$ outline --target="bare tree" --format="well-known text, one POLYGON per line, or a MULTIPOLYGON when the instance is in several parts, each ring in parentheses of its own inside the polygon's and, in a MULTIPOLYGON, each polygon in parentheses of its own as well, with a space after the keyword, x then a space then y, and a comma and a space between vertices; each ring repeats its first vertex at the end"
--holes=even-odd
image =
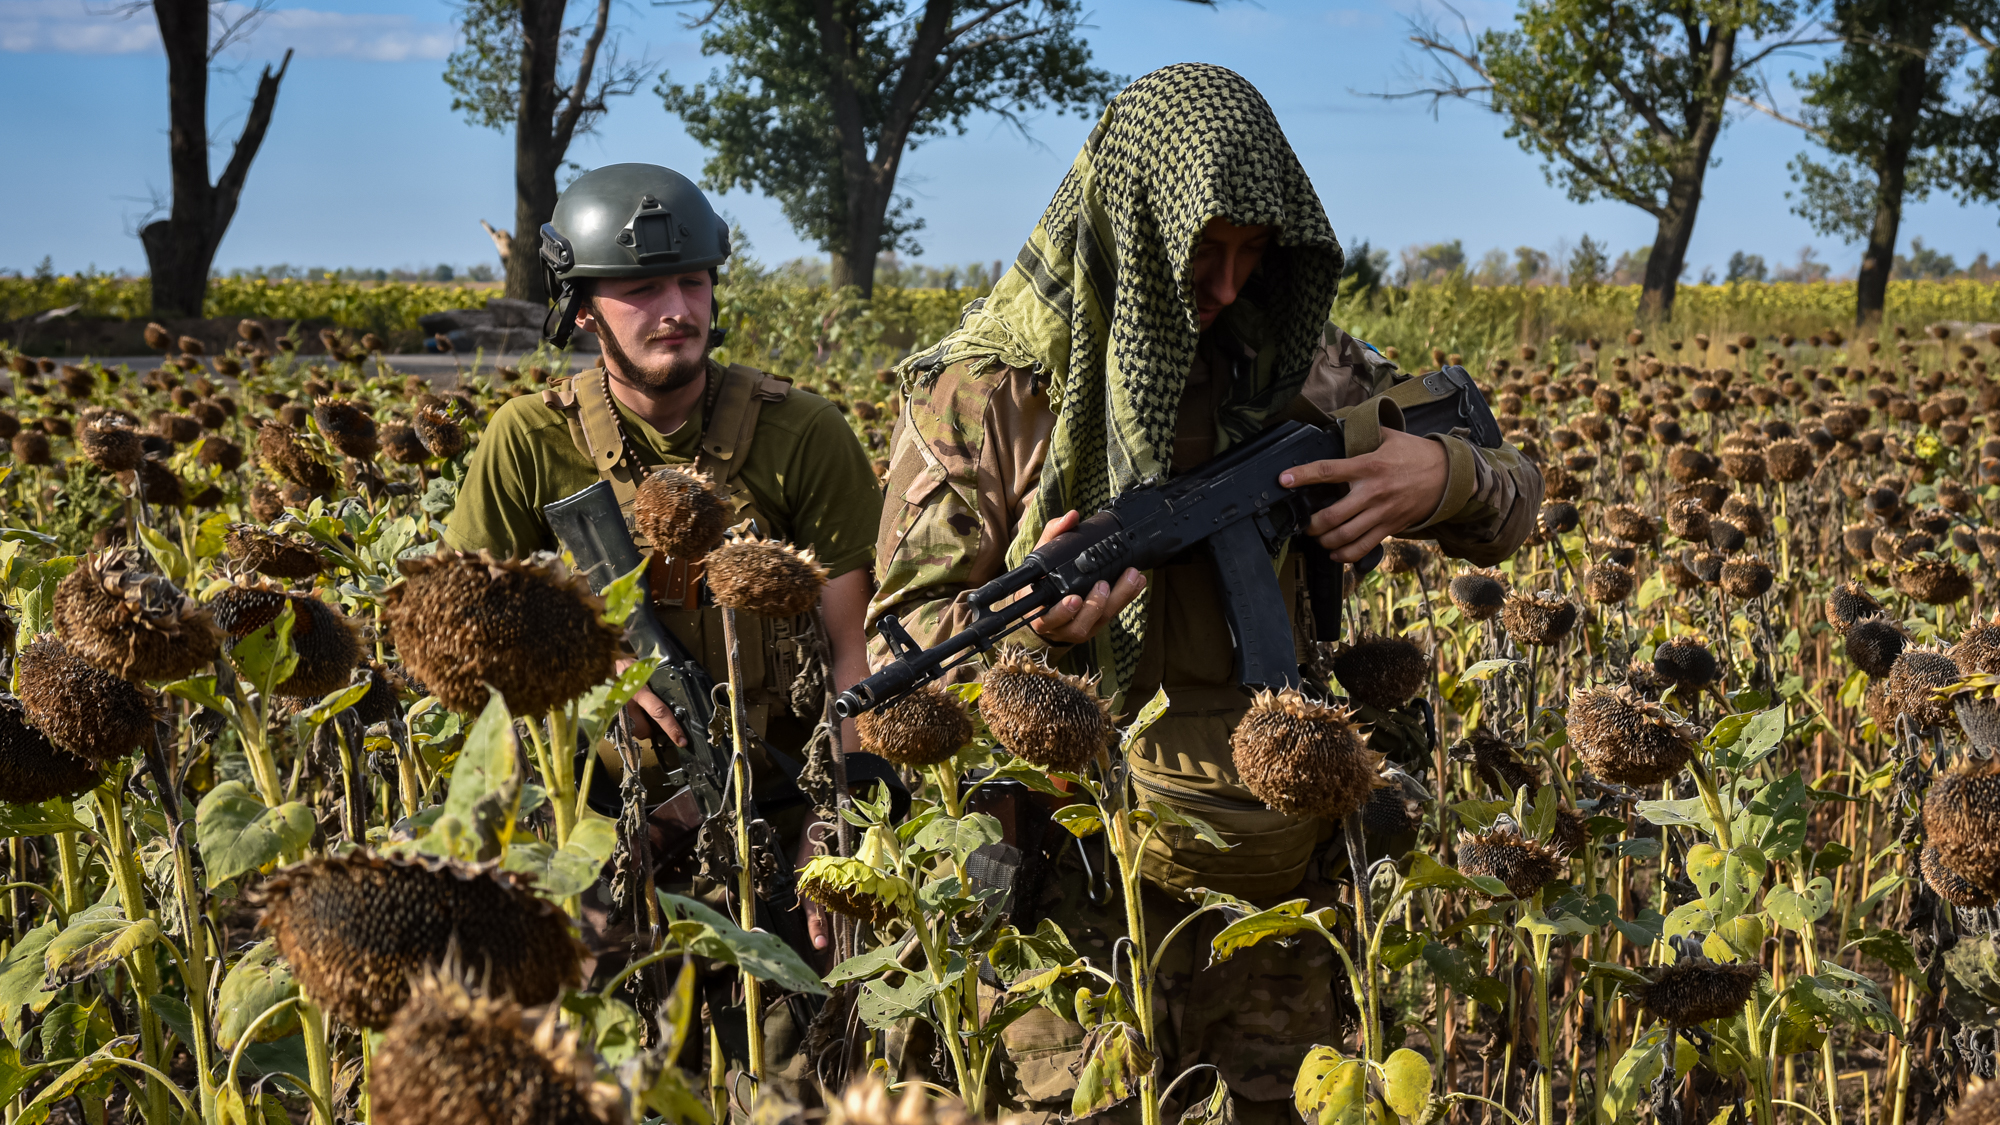
POLYGON ((221 177, 211 182, 207 108, 208 78, 215 59, 224 49, 246 37, 270 7, 271 0, 261 0, 247 7, 200 0, 155 0, 151 4, 131 4, 117 11, 130 17, 150 7, 157 21, 169 66, 169 108, 172 199, 168 218, 146 223, 139 233, 150 266, 152 311, 160 315, 200 317, 212 260, 235 212, 249 170, 268 129, 280 85, 293 54, 289 48, 276 71, 264 66, 247 118, 221 177))
POLYGON ((465 44, 448 59, 444 79, 456 95, 452 105, 476 123, 498 130, 514 129, 516 209, 513 231, 495 233, 496 247, 505 241, 507 297, 536 301, 548 300, 539 254, 539 228, 552 217, 559 192, 557 177, 575 137, 589 133, 608 108, 608 98, 633 93, 650 67, 645 60, 625 65, 618 60, 616 39, 610 37, 611 0, 597 0, 590 25, 564 28, 568 0, 466 0, 460 8, 465 44), (574 70, 566 79, 561 71, 572 59, 574 70))

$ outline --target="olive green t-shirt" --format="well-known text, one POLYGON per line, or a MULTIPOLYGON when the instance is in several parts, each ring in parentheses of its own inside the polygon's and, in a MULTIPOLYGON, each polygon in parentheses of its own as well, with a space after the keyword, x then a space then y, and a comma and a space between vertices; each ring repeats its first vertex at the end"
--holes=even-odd
MULTIPOLYGON (((762 517, 771 524, 761 531, 813 550, 831 577, 870 565, 881 512, 881 489, 864 450, 832 403, 813 394, 793 388, 782 402, 762 402, 756 430, 738 478, 749 490, 762 517)), ((444 543, 458 550, 489 549, 508 558, 560 548, 541 507, 572 495, 600 479, 588 457, 577 448, 566 417, 532 393, 512 399, 496 412, 469 460, 468 471, 446 525, 444 543)), ((621 425, 647 467, 693 462, 706 419, 700 404, 672 434, 662 435, 612 397, 621 425)))

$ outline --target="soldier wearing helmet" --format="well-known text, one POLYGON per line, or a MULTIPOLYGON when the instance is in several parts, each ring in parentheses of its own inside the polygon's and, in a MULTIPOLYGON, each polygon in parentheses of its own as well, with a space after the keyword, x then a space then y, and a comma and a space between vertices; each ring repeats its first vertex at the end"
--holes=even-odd
MULTIPOLYGON (((715 360, 718 268, 730 255, 728 228, 693 182, 665 167, 629 162, 592 170, 568 187, 541 233, 541 253, 555 300, 543 327, 546 339, 561 347, 578 331, 594 335, 602 346, 602 365, 553 382, 542 394, 517 397, 497 411, 473 456, 443 537, 447 547, 516 556, 559 547, 542 507, 602 480, 610 481, 630 521, 637 484, 662 466, 693 467, 724 493, 740 527, 811 549, 830 575, 820 601, 834 689, 850 685, 867 673, 862 631, 881 493, 866 453, 834 405, 776 375, 715 360)), ((779 619, 743 617, 744 703, 759 743, 753 758, 758 798, 781 832, 790 783, 819 715, 793 715, 788 692, 816 649, 811 615, 779 619)), ((727 677, 720 611, 702 604, 699 564, 656 559, 652 591, 661 622, 698 656, 719 683, 727 677)), ((672 712, 651 691, 641 691, 627 711, 633 730, 648 736, 644 775, 650 802, 667 801, 674 754, 660 739, 686 742, 672 712)), ((825 923, 815 914, 808 919, 815 946, 827 946, 825 923)), ((875 773, 865 761, 851 764, 851 778, 875 773)), ((807 811, 794 801, 793 830, 807 811)), ((615 760, 600 775, 618 776, 615 760)))

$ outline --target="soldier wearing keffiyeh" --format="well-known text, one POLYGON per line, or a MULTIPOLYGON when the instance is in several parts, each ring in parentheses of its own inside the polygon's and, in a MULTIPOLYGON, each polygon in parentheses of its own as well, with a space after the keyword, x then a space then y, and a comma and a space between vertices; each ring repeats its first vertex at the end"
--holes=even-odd
MULTIPOLYGON (((869 622, 894 611, 923 645, 944 639, 972 615, 963 596, 1125 489, 1195 467, 1282 419, 1301 395, 1325 411, 1355 405, 1409 376, 1327 322, 1344 258, 1317 195, 1263 97, 1240 76, 1217 66, 1182 63, 1144 76, 1114 98, 1010 270, 949 336, 904 364, 905 404, 893 445, 869 622)), ((1140 798, 1170 803, 1216 826, 1233 845, 1227 852, 1165 832, 1146 853, 1146 927, 1156 940, 1188 913, 1187 893, 1202 886, 1266 903, 1300 895, 1327 905, 1338 866, 1320 862, 1333 825, 1265 808, 1235 776, 1227 738, 1247 707, 1208 562, 1128 574, 1050 612, 1026 638, 1068 671, 1095 673, 1116 707, 1129 715, 1164 687, 1171 709, 1129 748, 1140 798)), ((1290 1119, 1291 1081, 1306 1050, 1339 1035, 1335 964, 1325 946, 1251 950, 1206 969, 1210 914, 1167 949, 1158 993, 1171 1012, 1156 1022, 1165 1074, 1214 1062, 1235 1093, 1239 1118, 1290 1119)), ((1435 540, 1444 551, 1488 565, 1512 553, 1529 531, 1543 491, 1539 471, 1514 449, 1482 449, 1456 433, 1421 437, 1389 432, 1377 453, 1296 468, 1286 485, 1347 481, 1350 495, 1317 516, 1309 530, 1339 560, 1356 561, 1387 535, 1435 540)), ((1014 925, 1052 916, 1101 965, 1124 924, 1120 905, 1090 903, 1075 847, 1059 829, 1044 839, 1044 863, 1016 889, 1014 925)), ((1040 1009, 1009 1028, 1003 1077, 1013 1111, 1066 1113, 1083 1029, 1040 1009)))

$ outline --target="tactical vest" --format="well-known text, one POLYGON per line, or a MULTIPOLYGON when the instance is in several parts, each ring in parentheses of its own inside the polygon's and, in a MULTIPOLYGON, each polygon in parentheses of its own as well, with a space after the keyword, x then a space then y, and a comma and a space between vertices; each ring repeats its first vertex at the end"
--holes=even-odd
MULTIPOLYGON (((790 381, 744 366, 710 364, 710 378, 721 377, 692 468, 706 475, 731 506, 736 527, 752 521, 763 535, 777 530, 759 511, 755 497, 741 479, 763 404, 782 402, 790 392, 790 381)), ((610 394, 607 370, 596 368, 557 382, 541 393, 544 403, 566 416, 573 442, 614 490, 636 544, 644 551, 652 546, 633 523, 637 486, 657 467, 644 464, 625 434, 610 394)), ((812 629, 812 617, 772 618, 744 613, 738 615, 744 702, 752 730, 784 751, 798 751, 804 738, 772 737, 772 720, 789 715, 789 689, 806 664, 803 647, 812 629)), ((728 668, 721 609, 700 603, 702 563, 663 557, 656 551, 650 558, 649 581, 659 621, 694 652, 718 684, 726 679, 728 668)), ((643 764, 648 774, 660 767, 649 753, 643 764)))

